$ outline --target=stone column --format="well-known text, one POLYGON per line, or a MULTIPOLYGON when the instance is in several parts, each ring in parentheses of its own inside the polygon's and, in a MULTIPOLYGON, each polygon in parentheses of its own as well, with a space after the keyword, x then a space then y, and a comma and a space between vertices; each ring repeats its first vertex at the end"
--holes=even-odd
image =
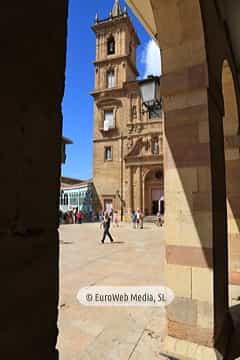
POLYGON ((135 194, 136 192, 135 205, 136 209, 141 207, 141 193, 140 176, 140 168, 141 167, 137 166, 135 174, 135 182, 136 190, 135 194))
POLYGON ((132 169, 130 165, 127 170, 128 172, 128 182, 127 193, 128 205, 128 215, 130 216, 132 212, 133 208, 133 190, 132 173, 132 169))
MULTIPOLYGON (((165 100, 166 117, 165 126, 166 141, 164 170, 166 211, 165 218, 165 231, 167 260, 166 275, 167 285, 174 290, 176 298, 173 304, 168 307, 168 327, 169 335, 176 339, 187 341, 208 347, 213 347, 216 334, 220 331, 227 308, 227 282, 226 275, 227 271, 226 250, 226 220, 224 214, 226 209, 225 198, 225 184, 220 179, 225 177, 221 173, 222 169, 215 167, 216 162, 223 160, 223 136, 221 127, 222 115, 215 106, 206 89, 200 90, 194 89, 188 92, 187 102, 182 98, 181 108, 166 95, 165 100), (213 133, 218 142, 210 143, 209 132, 213 133), (213 263, 213 257, 218 253, 221 263, 213 263), (198 98, 197 105, 195 102, 196 94, 198 98)), ((204 65, 203 67, 202 80, 198 79, 204 86, 204 65)), ((215 358, 210 355, 205 355, 210 359, 215 358)), ((171 341, 166 345, 171 347, 171 341)), ((194 75, 196 81, 197 71, 194 75)))
POLYGON ((120 55, 121 53, 121 33, 120 29, 119 29, 116 34, 115 45, 116 51, 116 55, 120 55))
POLYGON ((96 60, 99 60, 99 35, 97 35, 96 40, 96 60))
POLYGON ((141 100, 140 95, 137 99, 137 107, 138 117, 141 122, 142 120, 142 111, 141 104, 141 100))
POLYGON ((2 94, 1 99, 1 140, 0 144, 1 164, 1 199, 0 235, 1 277, 1 321, 0 328, 1 336, 0 359, 12 359, 58 360, 56 345, 58 331, 57 326, 59 279, 58 269, 59 239, 58 234, 59 212, 59 189, 61 158, 61 144, 62 124, 61 105, 64 89, 66 42, 67 0, 52 0, 51 3, 41 2, 32 3, 27 1, 11 4, 5 3, 1 10, 2 21, 0 35, 4 48, 0 61, 2 94))
MULTIPOLYGON (((166 213, 165 214, 165 231, 167 262, 166 269, 166 283, 175 293, 175 300, 168 308, 168 337, 165 342, 165 351, 181 358, 192 357, 197 360, 208 359, 217 359, 215 349, 228 307, 226 199, 223 135, 222 119, 223 111, 221 85, 217 82, 221 69, 217 68, 215 61, 218 57, 221 64, 221 51, 217 53, 215 44, 217 31, 222 45, 223 33, 219 28, 213 33, 211 23, 221 26, 213 1, 192 1, 180 2, 173 0, 168 2, 151 0, 162 51, 163 76, 161 82, 161 93, 164 98, 165 121, 164 168, 166 213), (209 20, 207 38, 208 42, 206 45, 202 12, 203 7, 209 20), (170 31, 165 32, 170 18, 173 25, 170 31), (215 38, 210 45, 210 38, 214 34, 215 38), (209 45, 209 54, 205 52, 209 45), (209 64, 211 57, 213 62, 209 64)), ((218 348, 224 353, 224 340, 218 348)))
POLYGON ((133 122, 133 111, 132 113, 133 108, 132 110, 133 104, 133 98, 132 94, 129 94, 128 100, 129 102, 129 117, 128 122, 130 122, 128 123, 133 122))
POLYGON ((158 139, 159 143, 159 155, 162 155, 163 153, 163 135, 161 135, 163 134, 159 135, 158 139))
POLYGON ((143 208, 143 187, 142 172, 142 166, 140 166, 139 171, 139 184, 140 192, 139 196, 140 194, 140 199, 139 204, 140 202, 140 207, 141 211, 145 210, 143 208))
POLYGON ((119 87, 120 83, 119 85, 119 67, 117 66, 115 66, 115 86, 118 87, 119 87))
POLYGON ((240 159, 239 148, 240 140, 238 135, 234 137, 227 137, 225 144, 226 173, 227 201, 228 225, 228 238, 229 248, 228 252, 229 258, 229 271, 230 293, 229 299, 232 306, 234 303, 234 298, 236 299, 240 294, 240 223, 240 212, 239 208, 240 196, 240 159))
POLYGON ((100 54, 100 60, 103 59, 104 55, 104 42, 103 44, 104 40, 104 36, 101 34, 98 36, 100 37, 99 41, 100 49, 99 56, 100 54))
POLYGON ((142 187, 142 167, 140 166, 138 166, 136 170, 135 180, 136 182, 136 200, 135 205, 136 203, 136 208, 138 208, 142 209, 143 203, 142 198, 143 200, 142 187))

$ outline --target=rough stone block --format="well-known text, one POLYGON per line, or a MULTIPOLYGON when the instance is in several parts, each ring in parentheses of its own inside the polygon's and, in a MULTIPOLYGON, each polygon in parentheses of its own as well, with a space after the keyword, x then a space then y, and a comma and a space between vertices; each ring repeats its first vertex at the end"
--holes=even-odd
POLYGON ((167 211, 165 221, 166 219, 166 231, 168 231, 168 236, 166 240, 167 244, 199 247, 212 248, 212 221, 211 216, 209 212, 192 212, 194 213, 185 212, 178 208, 167 211))
POLYGON ((240 170, 240 161, 238 160, 232 160, 226 162, 226 185, 227 193, 232 193, 236 194, 239 193, 240 170))
POLYGON ((174 291, 175 295, 175 296, 180 297, 187 298, 191 298, 191 268, 186 266, 173 265, 167 264, 166 267, 166 283, 168 287, 174 291))
POLYGON ((212 305, 207 302, 198 301, 197 304, 197 326, 201 328, 209 329, 213 329, 214 323, 214 314, 213 305, 212 305))
POLYGON ((187 108, 189 107, 203 105, 207 103, 207 93, 205 89, 199 89, 201 90, 196 90, 194 91, 177 94, 173 97, 174 96, 167 96, 164 98, 164 102, 165 110, 166 112, 178 109, 187 108))
POLYGON ((240 218, 229 218, 228 221, 228 232, 231 234, 239 234, 240 226, 240 218))
POLYGON ((174 322, 184 323, 189 325, 196 326, 197 324, 198 309, 196 300, 192 300, 188 298, 184 298, 176 297, 173 303, 168 306, 168 317, 170 321, 176 321, 174 322))
POLYGON ((167 239, 166 240, 166 244, 171 245, 179 245, 181 244, 180 237, 178 232, 178 228, 177 223, 174 219, 170 218, 169 219, 167 215, 165 217, 165 230, 168 235, 167 239))
POLYGON ((164 341, 162 349, 162 353, 168 355, 174 359, 193 360, 221 360, 224 358, 219 354, 217 354, 215 350, 212 348, 201 345, 196 344, 196 343, 184 340, 177 339, 170 336, 168 336, 164 341))
POLYGON ((201 193, 206 192, 210 192, 211 190, 211 173, 210 168, 206 166, 207 167, 198 167, 198 182, 199 192, 201 193))
POLYGON ((212 201, 211 194, 210 192, 206 192, 202 193, 198 192, 198 193, 193 194, 193 210, 195 211, 199 211, 210 212, 212 208, 212 201))
POLYGON ((169 192, 197 192, 198 190, 197 175, 197 168, 182 168, 178 169, 168 169, 165 174, 166 178, 167 190, 169 192))
POLYGON ((199 122, 198 129, 198 135, 199 141, 200 143, 204 143, 206 142, 208 143, 210 138, 209 135, 209 125, 207 119, 205 120, 207 121, 203 121, 199 122))
POLYGON ((213 294, 213 273, 212 269, 202 268, 192 268, 192 298, 194 299, 212 304, 214 299, 213 294))
POLYGON ((226 161, 239 160, 240 156, 239 150, 238 148, 236 149, 226 149, 225 152, 225 159, 226 161))
POLYGON ((172 212, 176 214, 177 212, 177 214, 181 213, 187 216, 190 216, 192 208, 193 208, 192 201, 192 194, 188 192, 188 193, 183 192, 185 191, 179 192, 169 192, 166 188, 165 199, 167 205, 166 209, 166 213, 170 213, 172 212))
POLYGON ((207 267, 211 267, 213 262, 212 260, 213 254, 212 255, 212 250, 208 248, 199 247, 195 246, 182 246, 169 245, 169 243, 166 249, 167 256, 167 260, 168 264, 172 264, 186 266, 206 268, 207 267))
POLYGON ((166 73, 176 71, 183 67, 190 66, 204 62, 205 58, 205 52, 202 46, 202 40, 196 40, 194 41, 187 41, 183 43, 177 45, 177 48, 179 56, 179 63, 175 58, 176 47, 168 47, 165 49, 163 49, 164 68, 166 73))

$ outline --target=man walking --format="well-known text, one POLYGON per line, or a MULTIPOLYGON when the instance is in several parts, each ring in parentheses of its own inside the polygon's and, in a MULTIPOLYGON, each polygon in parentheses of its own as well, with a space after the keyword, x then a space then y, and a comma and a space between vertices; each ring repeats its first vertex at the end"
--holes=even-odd
POLYGON ((114 241, 109 231, 110 229, 110 225, 111 219, 108 213, 109 212, 105 212, 105 213, 102 225, 103 227, 104 232, 103 233, 103 237, 101 241, 103 244, 107 235, 112 243, 114 241))
POLYGON ((144 215, 142 211, 140 209, 140 229, 143 229, 143 225, 144 215))

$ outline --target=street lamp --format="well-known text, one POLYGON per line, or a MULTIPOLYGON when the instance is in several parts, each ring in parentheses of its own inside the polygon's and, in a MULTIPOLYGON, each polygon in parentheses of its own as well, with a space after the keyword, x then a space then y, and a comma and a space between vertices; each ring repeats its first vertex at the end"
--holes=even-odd
POLYGON ((151 75, 147 77, 149 78, 139 81, 141 98, 142 98, 143 105, 146 109, 147 110, 143 109, 143 113, 144 113, 148 112, 149 114, 153 112, 156 113, 160 110, 162 109, 162 104, 161 99, 159 95, 160 83, 160 77, 151 75))

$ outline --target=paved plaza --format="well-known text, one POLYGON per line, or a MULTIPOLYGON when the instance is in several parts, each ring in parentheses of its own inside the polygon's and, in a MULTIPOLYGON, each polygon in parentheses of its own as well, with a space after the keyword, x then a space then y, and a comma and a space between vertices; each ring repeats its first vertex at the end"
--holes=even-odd
POLYGON ((165 359, 160 355, 162 339, 165 333, 165 313, 163 308, 122 307, 87 307, 80 304, 76 297, 80 288, 93 285, 126 286, 151 285, 164 285, 164 253, 163 230, 153 224, 146 224, 144 229, 134 229, 128 224, 123 224, 118 228, 111 228, 115 243, 111 244, 107 241, 103 246, 100 242, 102 232, 98 224, 83 224, 81 225, 64 225, 60 227, 60 275, 59 332, 58 348, 60 352, 60 360, 150 360, 165 359))

